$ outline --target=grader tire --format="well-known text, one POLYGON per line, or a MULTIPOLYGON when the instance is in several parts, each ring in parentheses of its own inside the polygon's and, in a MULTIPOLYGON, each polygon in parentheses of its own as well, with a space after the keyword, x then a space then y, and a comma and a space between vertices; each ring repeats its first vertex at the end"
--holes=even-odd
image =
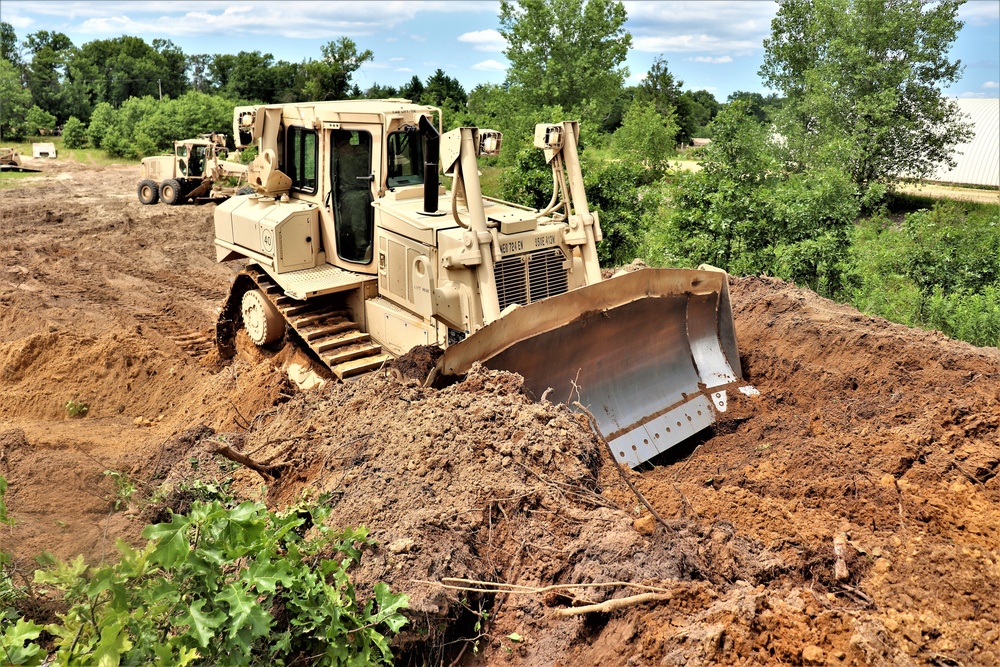
POLYGON ((158 203, 160 194, 159 188, 154 181, 146 179, 141 181, 137 187, 137 195, 140 202, 144 205, 152 205, 158 203))
POLYGON ((163 202, 169 205, 178 205, 184 202, 184 198, 183 189, 179 182, 175 179, 167 179, 160 184, 160 197, 163 202))

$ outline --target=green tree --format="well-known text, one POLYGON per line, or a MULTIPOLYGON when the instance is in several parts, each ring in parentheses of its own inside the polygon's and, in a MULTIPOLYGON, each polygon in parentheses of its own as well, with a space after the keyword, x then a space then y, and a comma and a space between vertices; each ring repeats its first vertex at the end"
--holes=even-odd
POLYGON ((969 130, 955 103, 946 99, 941 91, 960 77, 960 61, 947 57, 962 23, 956 16, 963 0, 781 0, 765 49, 765 60, 759 72, 767 86, 783 93, 788 100, 779 125, 788 142, 794 160, 808 165, 816 148, 834 139, 842 140, 846 149, 843 166, 863 195, 872 184, 890 184, 897 175, 926 176, 941 162, 954 164, 950 154, 955 143, 967 139, 969 130))
POLYGON ((26 114, 25 123, 27 131, 29 135, 37 136, 43 134, 53 134, 56 126, 56 117, 52 114, 42 109, 35 104, 26 114))
POLYGON ((713 123, 714 142, 706 149, 700 172, 680 174, 672 188, 670 205, 665 211, 666 224, 653 229, 646 244, 649 259, 653 264, 682 265, 712 264, 736 274, 768 273, 809 287, 825 295, 836 296, 842 288, 848 245, 848 233, 859 210, 852 183, 845 173, 832 165, 819 166, 808 172, 785 170, 773 142, 771 128, 757 121, 747 100, 736 100, 721 111, 713 123))
POLYGON ((23 136, 25 131, 25 118, 32 104, 30 91, 22 86, 20 74, 16 66, 5 59, 0 59, 0 139, 19 138, 23 136))
POLYGON ((516 3, 509 0, 502 0, 499 14, 500 32, 509 45, 504 53, 510 62, 506 82, 520 97, 525 105, 537 108, 545 106, 559 106, 576 114, 585 121, 596 122, 608 113, 629 72, 623 64, 633 39, 624 26, 627 16, 623 4, 615 0, 521 0, 516 3))
POLYGON ((0 59, 5 60, 14 65, 18 65, 20 61, 20 56, 17 41, 16 34, 12 25, 6 22, 0 21, 0 59))
POLYGON ((661 56, 655 58, 645 77, 638 87, 636 97, 643 101, 650 101, 654 103, 658 112, 665 115, 676 109, 681 93, 681 88, 683 81, 677 80, 669 70, 667 61, 661 56))
POLYGON ((751 110, 755 117, 762 123, 770 120, 774 112, 781 108, 781 98, 776 94, 772 93, 765 97, 762 93, 743 91, 735 91, 727 97, 727 102, 731 102, 738 99, 746 100, 750 105, 751 110))
POLYGON ((373 52, 367 49, 359 52, 354 41, 345 36, 321 46, 323 58, 315 61, 309 60, 304 64, 305 78, 303 93, 307 99, 317 101, 346 99, 350 94, 352 76, 364 63, 373 59, 373 52))
POLYGON ((457 112, 466 105, 468 96, 458 80, 447 75, 440 67, 427 80, 423 93, 419 98, 422 103, 440 107, 448 112, 457 112))
POLYGON ((86 126, 76 116, 71 116, 64 125, 62 134, 65 148, 84 148, 87 144, 86 126))
POLYGON ((374 82, 370 87, 363 92, 363 97, 369 99, 383 99, 399 97, 400 95, 398 89, 392 86, 384 86, 374 82))
POLYGON ((218 91, 236 99, 256 100, 261 102, 270 103, 275 101, 277 92, 276 82, 274 78, 274 58, 272 54, 258 51, 248 52, 242 51, 235 55, 220 60, 227 68, 225 75, 225 82, 218 91))
POLYGON ((417 75, 413 75, 409 81, 400 90, 400 94, 403 98, 415 101, 419 101, 424 93, 424 85, 417 75))
POLYGON ((668 158, 675 154, 675 140, 678 130, 673 111, 669 107, 667 117, 659 112, 652 102, 644 102, 636 100, 630 106, 625 114, 622 125, 613 135, 612 144, 614 148, 624 154, 629 159, 661 173, 666 169, 668 158))
POLYGON ((97 104, 92 113, 86 134, 89 142, 92 147, 99 148, 103 147, 104 138, 112 128, 116 121, 117 114, 114 108, 108 102, 102 102, 97 104))
POLYGON ((168 41, 155 40, 159 50, 138 37, 124 36, 118 38, 88 42, 78 49, 69 63, 72 78, 85 88, 89 103, 95 105, 100 102, 107 102, 116 107, 121 105, 131 97, 151 96, 159 98, 160 94, 174 96, 184 93, 187 84, 184 78, 185 64, 183 54, 168 41))
POLYGON ((63 105, 64 97, 62 88, 67 62, 73 50, 73 45, 69 37, 62 33, 43 30, 29 35, 25 41, 25 46, 32 56, 27 68, 28 87, 31 92, 33 104, 61 119, 65 119, 63 105))
POLYGON ((159 71, 157 76, 158 94, 175 98, 186 92, 189 86, 185 73, 188 66, 188 58, 179 47, 169 40, 156 39, 152 40, 152 47, 159 56, 159 71))
POLYGON ((681 100, 686 110, 690 125, 685 139, 689 140, 694 137, 703 137, 708 136, 708 126, 717 116, 722 106, 709 91, 705 90, 697 91, 683 91, 681 100))

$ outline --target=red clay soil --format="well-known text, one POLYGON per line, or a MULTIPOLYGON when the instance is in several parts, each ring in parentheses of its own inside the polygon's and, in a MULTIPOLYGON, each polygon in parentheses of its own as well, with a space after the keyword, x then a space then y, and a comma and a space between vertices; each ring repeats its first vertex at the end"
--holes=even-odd
POLYGON ((66 559, 81 553, 92 562, 115 557, 114 539, 137 543, 144 523, 157 518, 152 492, 194 479, 232 479, 236 492, 280 506, 330 493, 334 524, 367 526, 378 543, 354 574, 364 591, 380 580, 410 595, 409 626, 396 643, 399 664, 518 665, 995 665, 1000 663, 1000 350, 973 346, 869 317, 777 280, 754 277, 732 279, 731 292, 745 375, 761 395, 730 394, 728 412, 696 442, 686 443, 626 477, 663 519, 662 523, 639 501, 583 418, 562 406, 526 397, 517 375, 476 369, 463 381, 440 390, 415 381, 432 356, 427 349, 399 361, 390 372, 302 393, 280 367, 303 356, 291 348, 261 353, 244 344, 236 361, 221 365, 210 343, 215 313, 238 266, 214 264, 212 206, 144 207, 135 198, 136 167, 93 168, 59 160, 0 195, 0 472, 10 483, 6 501, 17 525, 0 533, 0 547, 14 553, 23 572, 42 550, 66 559), (281 476, 269 482, 210 453, 220 439, 265 464, 280 464, 281 476), (69 417, 69 401, 88 405, 85 417, 69 417), (139 490, 129 498, 114 485, 124 478, 139 490))

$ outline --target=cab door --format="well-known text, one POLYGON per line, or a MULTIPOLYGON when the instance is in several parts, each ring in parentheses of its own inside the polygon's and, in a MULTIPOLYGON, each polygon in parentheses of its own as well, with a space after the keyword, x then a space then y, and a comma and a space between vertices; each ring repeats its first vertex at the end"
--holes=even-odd
POLYGON ((334 234, 337 259, 348 264, 350 269, 367 273, 375 271, 372 262, 374 252, 374 221, 373 194, 375 165, 373 160, 374 146, 372 133, 364 130, 333 129, 330 136, 330 189, 327 204, 334 221, 334 234))

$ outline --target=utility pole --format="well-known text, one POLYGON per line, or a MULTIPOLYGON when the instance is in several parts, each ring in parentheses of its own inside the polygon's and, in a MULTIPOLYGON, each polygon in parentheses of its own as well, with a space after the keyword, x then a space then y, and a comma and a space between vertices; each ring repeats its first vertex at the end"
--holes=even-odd
POLYGON ((159 99, 162 103, 162 84, 160 79, 158 79, 159 99))

